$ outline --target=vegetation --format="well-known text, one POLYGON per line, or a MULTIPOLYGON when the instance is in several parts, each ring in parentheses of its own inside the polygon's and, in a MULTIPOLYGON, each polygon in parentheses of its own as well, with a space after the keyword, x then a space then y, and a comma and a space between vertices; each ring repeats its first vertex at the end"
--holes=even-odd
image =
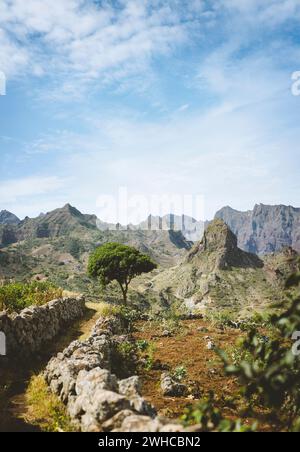
MULTIPOLYGON (((243 385, 242 390, 245 397, 252 402, 271 409, 276 417, 280 419, 282 426, 294 431, 300 431, 300 364, 299 355, 292 341, 294 334, 300 331, 300 294, 293 299, 290 308, 281 315, 272 317, 272 322, 277 335, 271 339, 265 337, 255 328, 249 332, 242 345, 249 358, 233 364, 225 353, 218 351, 225 364, 225 370, 227 374, 237 376, 243 385)), ((288 288, 300 283, 300 274, 291 277, 286 284, 288 288)))
POLYGON ((124 304, 127 305, 127 296, 129 285, 134 278, 144 273, 149 273, 157 267, 155 263, 146 255, 141 253, 134 248, 116 243, 107 243, 94 251, 90 257, 88 267, 88 275, 91 277, 100 279, 101 284, 105 287, 114 281, 117 281, 122 291, 124 304))
POLYGON ((64 405, 50 390, 46 382, 42 376, 40 375, 32 377, 26 392, 26 400, 27 408, 26 421, 32 424, 40 427, 43 432, 71 432, 75 430, 66 412, 66 409, 64 405))
POLYGON ((184 380, 187 376, 187 370, 185 366, 178 366, 178 367, 174 369, 174 370, 171 374, 171 375, 176 381, 180 382, 184 380))
POLYGON ((232 421, 224 418, 219 410, 215 406, 214 394, 211 392, 208 398, 204 399, 195 406, 190 405, 185 410, 181 420, 186 427, 196 425, 204 432, 209 432, 213 431, 222 432, 248 432, 255 431, 256 425, 249 427, 243 425, 241 420, 232 421))
POLYGON ((48 282, 32 282, 28 283, 11 283, 3 285, 0 289, 0 310, 6 310, 10 312, 19 312, 25 308, 33 305, 40 306, 54 299, 62 297, 63 293, 62 289, 58 288, 54 285, 48 282))

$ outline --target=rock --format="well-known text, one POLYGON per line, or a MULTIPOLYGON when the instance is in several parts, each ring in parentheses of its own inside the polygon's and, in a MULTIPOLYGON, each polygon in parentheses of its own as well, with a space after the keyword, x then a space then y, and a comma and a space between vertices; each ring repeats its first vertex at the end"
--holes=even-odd
POLYGON ((90 433, 95 432, 93 433, 101 432, 103 431, 101 425, 95 421, 95 419, 92 415, 88 414, 86 414, 82 416, 81 421, 81 431, 90 433))
POLYGON ((147 416, 134 415, 125 418, 120 428, 112 431, 115 432, 139 432, 146 433, 158 432, 162 426, 158 419, 153 419, 147 416))
POLYGON ((116 429, 119 429, 126 418, 134 415, 134 412, 130 410, 123 410, 118 413, 107 421, 102 424, 102 428, 104 432, 105 431, 109 432, 116 429))
POLYGON ((164 330, 161 335, 161 337, 172 337, 172 333, 170 331, 166 330, 164 330))
POLYGON ((135 376, 119 381, 118 385, 119 387, 119 393, 125 396, 130 399, 131 408, 138 413, 150 416, 154 416, 156 413, 154 409, 150 404, 146 402, 144 398, 141 397, 141 386, 139 377, 135 376))
POLYGON ((118 392, 118 384, 116 376, 111 374, 108 370, 98 367, 88 372, 85 370, 80 371, 77 378, 76 385, 76 394, 79 396, 83 394, 93 394, 94 390, 95 391, 99 389, 118 392))
MULTIPOLYGON (((160 431, 169 432, 183 431, 181 426, 157 417, 154 408, 145 401, 141 395, 140 381, 138 376, 134 376, 118 381, 117 376, 111 373, 111 366, 115 344, 121 341, 119 334, 123 335, 125 326, 115 317, 98 320, 93 330, 91 337, 83 342, 75 341, 50 361, 44 373, 45 378, 51 389, 66 405, 68 413, 74 425, 84 432, 156 432, 160 431)), ((175 381, 167 374, 163 374, 162 383, 166 392, 171 396, 183 396, 187 394, 188 387, 175 381)))
POLYGON ((283 247, 287 247, 292 246, 295 250, 300 251, 300 238, 298 233, 300 221, 300 209, 289 206, 278 205, 276 206, 268 206, 260 204, 255 206, 253 211, 242 212, 226 207, 216 213, 216 217, 224 220, 235 234, 237 234, 239 246, 246 251, 258 254, 267 254, 271 252, 281 252, 283 247))
POLYGON ((160 428, 159 432, 170 433, 172 433, 183 432, 184 430, 182 426, 183 425, 177 424, 168 424, 160 428))
POLYGON ((81 405, 82 409, 85 413, 89 415, 100 424, 107 420, 111 418, 119 412, 125 410, 130 409, 130 402, 125 397, 111 391, 106 391, 101 389, 97 389, 93 394, 84 394, 78 397, 77 402, 81 405))
POLYGON ((141 386, 139 377, 135 376, 119 381, 118 385, 119 389, 119 393, 128 397, 135 397, 141 395, 141 386))
POLYGON ((5 333, 7 340, 7 358, 11 360, 23 358, 27 359, 41 351, 48 342, 53 340, 62 330, 66 325, 83 316, 85 309, 85 300, 81 297, 76 298, 66 298, 54 300, 42 306, 26 308, 21 313, 10 315, 3 313, 0 317, 0 330, 5 333))
POLYGON ((163 395, 167 397, 183 397, 187 395, 188 391, 188 390, 187 386, 181 383, 176 382, 168 373, 164 373, 161 377, 161 387, 163 395))
POLYGON ((215 348, 215 344, 211 341, 210 340, 207 344, 206 348, 209 350, 213 350, 215 348))
POLYGON ((170 366, 167 364, 163 363, 159 360, 157 360, 153 363, 152 368, 153 370, 162 371, 170 371, 170 366))

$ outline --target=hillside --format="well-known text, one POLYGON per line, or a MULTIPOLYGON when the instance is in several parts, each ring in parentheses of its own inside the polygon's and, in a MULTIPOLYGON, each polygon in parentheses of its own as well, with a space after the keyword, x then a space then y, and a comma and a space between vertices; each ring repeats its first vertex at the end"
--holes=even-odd
POLYGON ((7 211, 7 210, 4 210, 0 211, 0 225, 15 225, 19 224, 21 220, 15 215, 12 213, 7 211))
POLYGON ((201 242, 196 244, 181 264, 160 274, 153 279, 151 290, 163 300, 168 303, 176 300, 193 311, 209 311, 219 308, 239 312, 247 315, 255 310, 260 311, 281 301, 283 296, 283 280, 292 270, 298 254, 290 250, 286 250, 281 255, 269 256, 266 262, 255 255, 241 250, 237 245, 237 238, 222 220, 215 220, 208 227, 201 242))
POLYGON ((215 217, 223 220, 237 236, 239 247, 246 251, 258 254, 266 254, 280 251, 285 247, 291 247, 300 252, 300 209, 289 206, 278 205, 276 206, 269 206, 261 204, 255 206, 253 211, 242 212, 235 210, 230 207, 225 207, 216 213, 215 217))
POLYGON ((97 218, 92 215, 84 215, 69 204, 62 208, 33 219, 27 218, 17 225, 1 225, 0 230, 0 235, 2 246, 0 250, 0 279, 49 279, 63 288, 93 294, 100 291, 98 285, 86 278, 86 271, 88 256, 96 247, 104 243, 113 241, 130 245, 149 255, 159 264, 164 267, 169 267, 175 265, 193 245, 184 238, 180 231, 162 231, 130 230, 102 231, 96 226, 97 218))

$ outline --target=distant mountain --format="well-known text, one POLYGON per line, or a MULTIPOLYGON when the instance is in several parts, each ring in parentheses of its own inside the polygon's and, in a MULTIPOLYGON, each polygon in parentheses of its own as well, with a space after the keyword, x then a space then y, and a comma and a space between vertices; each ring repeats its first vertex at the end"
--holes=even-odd
POLYGON ((229 269, 233 267, 238 268, 262 268, 264 265, 260 258, 253 254, 244 251, 238 248, 237 238, 227 225, 221 220, 215 219, 208 227, 204 233, 202 241, 196 244, 188 254, 185 262, 199 265, 205 264, 205 272, 209 271, 229 269))
POLYGON ((96 230, 96 223, 97 217, 93 215, 85 215, 69 204, 46 214, 40 215, 36 218, 31 219, 27 217, 18 225, 16 234, 19 241, 31 238, 53 238, 71 234, 82 234, 82 239, 88 230, 96 230))
POLYGON ((277 302, 283 302, 283 283, 286 277, 295 267, 298 256, 294 251, 290 249, 275 257, 269 256, 267 262, 253 254, 241 250, 237 245, 237 238, 222 220, 216 219, 207 227, 202 241, 196 244, 188 253, 185 259, 176 267, 163 271, 152 280, 148 290, 163 302, 169 304, 180 301, 184 306, 193 311, 210 311, 216 309, 227 309, 238 312, 246 316, 254 310, 260 311, 277 302))
POLYGON ((141 231, 168 231, 181 232, 185 239, 190 242, 195 242, 202 239, 205 226, 205 222, 200 222, 191 217, 184 215, 181 216, 172 214, 169 214, 162 217, 150 215, 146 220, 136 225, 130 224, 125 226, 125 225, 106 223, 99 220, 97 221, 97 225, 100 230, 111 230, 134 231, 140 230, 141 231))
MULTIPOLYGON (((19 246, 14 246, 14 251, 22 249, 22 256, 18 259, 26 261, 26 256, 36 255, 35 250, 41 247, 51 245, 52 249, 52 256, 61 256, 64 252, 76 251, 76 260, 86 261, 89 252, 97 246, 109 241, 113 241, 130 245, 148 254, 157 262, 163 266, 171 266, 176 264, 192 246, 191 242, 186 239, 180 231, 172 230, 150 230, 133 227, 125 228, 109 225, 98 220, 96 216, 83 214, 74 207, 68 204, 63 207, 34 218, 26 218, 17 225, 0 225, 0 245, 4 248, 12 244, 18 244, 19 246)), ((11 272, 8 264, 6 269, 0 269, 0 276, 13 276, 15 269, 11 272)), ((47 252, 46 267, 55 261, 56 257, 51 261, 51 253, 47 252)), ((68 257, 63 257, 62 262, 68 261, 68 257)))
POLYGON ((262 255, 281 251, 284 247, 291 247, 300 253, 300 209, 285 205, 270 206, 261 204, 255 206, 252 211, 242 212, 235 210, 230 207, 225 207, 216 213, 215 217, 223 220, 237 236, 239 247, 246 251, 262 255))
POLYGON ((0 210, 0 225, 15 225, 19 224, 21 220, 15 215, 12 213, 6 210, 2 210, 1 212, 0 210))
POLYGON ((202 238, 204 230, 204 222, 199 222, 193 218, 185 215, 180 216, 180 215, 169 214, 162 217, 150 215, 147 220, 143 222, 136 226, 130 226, 134 229, 150 230, 181 231, 184 237, 189 241, 194 242, 199 240, 202 238))

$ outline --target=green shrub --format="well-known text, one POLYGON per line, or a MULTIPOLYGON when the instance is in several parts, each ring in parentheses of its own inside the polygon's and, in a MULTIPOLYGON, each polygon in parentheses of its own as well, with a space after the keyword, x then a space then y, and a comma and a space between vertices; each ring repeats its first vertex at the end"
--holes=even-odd
MULTIPOLYGON (((243 392, 246 398, 251 400, 255 399, 262 406, 270 408, 275 416, 281 416, 283 425, 292 430, 300 430, 300 358, 293 352, 292 339, 294 333, 300 331, 300 294, 292 302, 290 308, 281 315, 272 317, 272 323, 277 333, 277 337, 267 340, 255 329, 251 330, 243 342, 244 349, 251 356, 251 360, 245 359, 236 363, 232 362, 224 352, 218 351, 225 365, 226 374, 238 376, 243 386, 243 392)), ((299 283, 300 275, 289 278, 288 286, 299 283)))
POLYGON ((172 376, 175 380, 179 382, 183 381, 186 377, 187 375, 187 371, 186 367, 182 366, 178 366, 172 373, 172 376))
POLYGON ((145 340, 138 340, 136 343, 137 348, 140 352, 144 352, 148 350, 149 346, 149 342, 145 340))
POLYGON ((117 346, 117 350, 120 357, 126 361, 131 361, 135 358, 137 350, 136 344, 133 342, 126 341, 124 342, 123 342, 117 346))
POLYGON ((208 398, 204 399, 197 405, 191 405, 186 408, 181 419, 183 423, 186 427, 194 425, 199 425, 199 430, 205 432, 211 432, 215 431, 220 432, 246 432, 255 431, 256 425, 249 427, 243 425, 241 420, 232 421, 224 418, 218 408, 215 407, 215 401, 214 394, 211 392, 208 398))
POLYGON ((0 310, 6 310, 9 312, 19 312, 23 309, 32 305, 39 306, 44 304, 54 299, 62 297, 63 291, 52 284, 48 282, 31 282, 29 283, 12 283, 3 285, 0 289, 0 310))

